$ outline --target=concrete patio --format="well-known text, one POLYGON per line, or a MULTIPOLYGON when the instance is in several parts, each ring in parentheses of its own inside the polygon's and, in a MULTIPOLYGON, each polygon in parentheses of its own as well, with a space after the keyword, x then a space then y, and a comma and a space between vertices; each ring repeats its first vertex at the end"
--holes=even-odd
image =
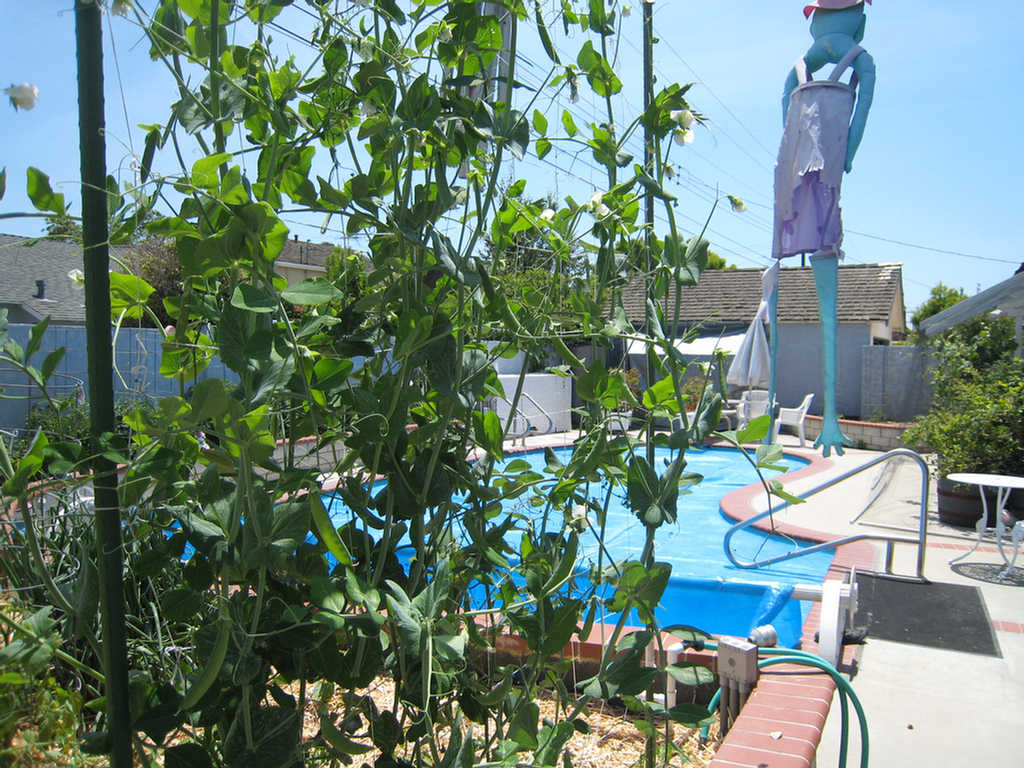
MULTIPOLYGON (((990 533, 983 546, 954 567, 948 561, 966 552, 976 539, 975 531, 947 526, 938 521, 934 486, 932 482, 924 575, 929 581, 978 587, 992 624, 1001 657, 873 639, 868 636, 850 680, 865 709, 869 726, 871 767, 885 768, 929 763, 992 768, 1016 768, 1024 763, 1024 731, 1019 720, 1024 708, 1024 558, 1018 559, 1016 568, 1002 583, 994 579, 995 568, 979 574, 978 564, 1003 564, 990 533)), ((780 521, 841 535, 873 531, 886 534, 915 536, 918 529, 920 472, 899 472, 891 489, 856 523, 850 522, 869 497, 872 469, 779 514, 780 521)), ((819 766, 837 765, 839 750, 839 705, 833 706, 816 756, 819 766)), ((835 475, 869 461, 878 452, 850 450, 842 457, 834 457, 826 475, 835 475)), ((893 571, 911 576, 915 571, 916 553, 912 546, 896 545, 893 571)), ((855 726, 851 733, 848 765, 857 765, 859 746, 855 726)), ((786 486, 795 492, 819 485, 821 475, 786 486)), ((883 571, 883 545, 878 545, 877 571, 883 571)), ((795 448, 796 438, 782 435, 783 444, 795 448)))

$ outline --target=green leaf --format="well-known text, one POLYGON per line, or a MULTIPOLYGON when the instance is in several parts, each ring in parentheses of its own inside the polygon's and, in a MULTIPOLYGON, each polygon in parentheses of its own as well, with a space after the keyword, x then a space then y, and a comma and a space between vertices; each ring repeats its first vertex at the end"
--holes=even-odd
POLYGON ((47 211, 59 214, 66 213, 63 194, 53 193, 48 175, 34 167, 28 167, 27 172, 27 193, 36 210, 47 211))
POLYGON ((569 111, 566 109, 563 110, 561 118, 563 126, 567 132, 569 137, 573 137, 578 133, 578 129, 569 111))
POLYGON ((186 588, 177 588, 164 593, 161 598, 160 605, 165 618, 172 622, 184 622, 197 615, 203 607, 204 603, 201 595, 193 590, 186 588))
POLYGON ((3 492, 13 497, 19 496, 25 492, 29 480, 42 466, 45 452, 48 442, 41 429, 35 435, 26 453, 20 458, 15 466, 15 474, 5 482, 2 487, 3 492))
MULTIPOLYGON (((707 266, 709 249, 709 241, 705 237, 695 236, 688 241, 677 274, 677 279, 684 285, 696 285, 707 266)), ((667 246, 669 238, 665 238, 667 246)))
POLYGON ((284 300, 296 305, 313 306, 324 304, 334 300, 344 299, 344 294, 332 284, 321 278, 308 278, 299 283, 284 290, 281 295, 284 300))
POLYGON ((537 730, 539 715, 539 707, 534 701, 526 701, 515 714, 509 725, 507 733, 508 737, 518 745, 517 751, 534 750, 538 748, 537 730))
POLYGON ((194 423, 200 424, 208 420, 219 418, 228 411, 231 401, 224 383, 221 379, 207 379, 196 385, 191 398, 192 418, 194 423))
POLYGON ((714 683, 716 679, 714 674, 707 668, 701 665, 688 662, 680 662, 668 666, 666 669, 667 674, 673 678, 678 684, 689 686, 693 686, 714 683))
POLYGON ((2 168, 4 169, 0 169, 0 200, 2 200, 4 196, 6 188, 6 168, 2 168))
POLYGON ((246 283, 241 283, 236 286, 231 298, 231 305, 239 309, 246 310, 256 313, 271 313, 278 308, 276 297, 257 286, 246 283))
POLYGON ((29 339, 24 351, 23 362, 27 363, 39 350, 51 318, 48 316, 31 327, 29 339))
POLYGON ((109 274, 110 284, 110 295, 111 317, 116 321, 124 313, 125 318, 138 319, 143 316, 143 312, 149 298, 154 291, 154 287, 141 278, 134 275, 113 272, 109 274))
POLYGON ((117 181, 112 175, 108 175, 106 180, 107 202, 107 213, 108 217, 113 217, 124 204, 124 199, 120 192, 117 181))
POLYGON ((622 84, 605 58, 599 52, 595 50, 592 43, 588 40, 581 49, 576 61, 582 71, 586 72, 588 81, 595 92, 600 96, 611 96, 622 90, 622 84))
POLYGON ((532 116, 532 124, 535 131, 542 136, 547 134, 548 122, 546 116, 537 109, 535 109, 532 116))
POLYGON ((503 458, 503 432, 499 417, 492 411, 485 413, 473 412, 474 428, 477 440, 488 452, 500 459, 503 458))
POLYGON ((60 347, 51 351, 46 357, 40 369, 41 376, 44 382, 50 378, 63 358, 66 351, 64 347, 60 347))
POLYGON ((164 754, 164 768, 213 768, 213 762, 205 749, 199 744, 194 741, 187 741, 183 743, 170 746, 164 754))
POLYGON ((193 166, 191 176, 192 183, 197 187, 206 188, 213 188, 218 186, 220 181, 217 169, 232 158, 230 153, 220 153, 203 157, 196 161, 193 166))

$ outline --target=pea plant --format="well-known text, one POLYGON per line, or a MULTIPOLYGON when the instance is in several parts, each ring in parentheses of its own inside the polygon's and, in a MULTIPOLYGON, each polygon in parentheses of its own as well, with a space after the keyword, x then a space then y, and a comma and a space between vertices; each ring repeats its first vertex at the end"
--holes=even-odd
MULTIPOLYGON (((134 182, 110 188, 113 241, 144 227, 173 246, 181 267, 180 294, 163 299, 172 324, 163 343, 161 373, 179 381, 179 394, 124 417, 129 437, 103 446, 124 467, 119 486, 126 545, 134 740, 140 762, 172 766, 274 766, 357 763, 376 749, 375 766, 572 765, 566 742, 586 725, 587 703, 616 696, 638 715, 650 766, 675 756, 668 723, 699 724, 708 714, 692 704, 668 708, 652 696, 668 673, 683 682, 701 676, 685 665, 649 665, 644 649, 662 637, 654 613, 672 569, 657 559, 656 534, 661 526, 686 521, 679 490, 701 478, 686 472, 685 451, 714 430, 722 405, 723 383, 709 379, 695 403, 682 392, 678 286, 696 283, 707 261, 708 241, 679 233, 664 181, 669 155, 701 121, 678 84, 662 87, 639 116, 617 116, 614 47, 621 20, 617 3, 433 0, 160 0, 135 3, 126 19, 144 33, 156 66, 177 85, 178 98, 149 130, 134 182), (576 381, 580 434, 568 459, 549 452, 543 471, 504 454, 513 423, 484 405, 493 397, 521 401, 525 374, 506 392, 493 363, 504 352, 522 351, 576 381), (345 268, 364 271, 354 296, 352 274, 288 283, 274 271, 294 218, 301 215, 366 246, 345 268), (504 183, 509 158, 544 158, 556 145, 589 154, 605 173, 605 189, 583 202, 527 195, 525 179, 504 183), (600 545, 611 494, 623 493, 647 537, 636 561, 610 562, 600 545), (550 253, 552 279, 513 289, 497 255, 525 232, 550 253), (619 614, 596 673, 573 686, 560 652, 574 639, 587 637, 606 612, 619 614), (642 405, 648 446, 660 441, 677 451, 663 470, 636 440, 609 430, 611 412, 642 405), (645 389, 635 394, 608 360, 615 343, 645 343, 649 361, 645 389), (532 89, 516 78, 516 49, 530 35, 549 62, 542 85, 532 89), (647 281, 647 321, 634 329, 622 308, 623 289, 639 274, 647 281), (570 109, 552 111, 586 88, 604 105, 605 120, 578 126, 570 109), (663 207, 669 230, 658 235, 642 214, 646 200, 663 207), (495 653, 502 635, 521 637, 525 650, 510 661, 495 653), (626 141, 642 130, 652 139, 647 158, 631 157, 626 141), (235 374, 230 382, 201 375, 215 356, 235 374), (384 703, 366 691, 380 677, 394 681, 394 694, 384 703), (577 552, 596 537, 600 554, 587 575, 577 552), (542 719, 536 700, 542 691, 557 699, 557 717, 542 719), (296 450, 303 441, 316 447, 313 467, 296 450), (624 631, 632 610, 647 629, 624 631), (655 419, 673 426, 655 435, 655 419)), ((41 604, 60 594, 53 617, 75 626, 69 637, 84 688, 98 695, 99 648, 90 555, 83 551, 81 566, 37 596, 41 604)), ((4 463, 4 499, 29 511, 36 473, 57 455, 67 476, 86 458, 40 436, 20 461, 4 463)), ((148 312, 153 287, 137 276, 112 281, 112 323, 123 323, 148 312)), ((45 385, 56 361, 33 367, 35 349, 6 345, 6 356, 45 385)), ((45 175, 35 171, 33 201, 44 209, 54 203, 45 175)), ((101 716, 91 726, 102 750, 101 716)))

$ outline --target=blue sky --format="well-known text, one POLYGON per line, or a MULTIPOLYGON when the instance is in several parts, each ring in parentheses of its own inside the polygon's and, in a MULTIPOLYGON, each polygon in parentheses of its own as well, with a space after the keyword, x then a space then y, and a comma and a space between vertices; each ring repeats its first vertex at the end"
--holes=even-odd
MULTIPOLYGON (((1024 259, 1019 245, 1022 157, 1019 37, 1024 21, 1024 10, 1016 0, 995 0, 984 4, 907 0, 878 0, 869 8, 864 46, 877 61, 878 83, 865 137, 842 192, 847 258, 850 263, 902 262, 908 314, 927 297, 929 289, 940 281, 972 294, 1011 276, 1024 259)), ((771 240, 772 169, 781 131, 780 91, 789 67, 811 42, 801 3, 788 0, 655 0, 656 72, 659 84, 695 82, 690 102, 708 118, 710 130, 698 129, 696 142, 671 153, 677 174, 670 187, 680 198, 676 213, 683 228, 698 230, 709 213, 716 191, 742 196, 750 210, 740 215, 721 205, 712 218, 709 234, 713 248, 737 266, 767 266, 771 240)), ((0 103, 0 166, 7 167, 7 190, 0 213, 30 209, 23 191, 26 166, 35 165, 47 172, 79 212, 73 0, 40 0, 32 3, 5 3, 5 22, 0 31, 0 87, 28 81, 40 88, 39 103, 31 112, 18 112, 0 103)), ((175 92, 165 71, 148 57, 148 46, 132 22, 108 17, 104 19, 109 171, 128 173, 132 158, 143 150, 140 123, 164 122, 175 92)), ((551 153, 548 164, 530 160, 514 164, 512 174, 530 179, 529 189, 537 198, 549 193, 585 199, 603 180, 585 159, 551 153)), ((626 88, 616 105, 618 119, 640 110, 640 1, 634 0, 619 43, 619 71, 626 88)), ((542 72, 544 57, 537 42, 526 35, 519 75, 529 84, 542 72)), ((340 241, 307 222, 291 219, 292 230, 302 239, 340 241)), ((40 220, 0 220, 0 232, 39 234, 40 220)), ((579 123, 602 118, 597 105, 585 99, 571 106, 579 123)), ((304 54, 302 43, 280 36, 300 59, 304 54)))

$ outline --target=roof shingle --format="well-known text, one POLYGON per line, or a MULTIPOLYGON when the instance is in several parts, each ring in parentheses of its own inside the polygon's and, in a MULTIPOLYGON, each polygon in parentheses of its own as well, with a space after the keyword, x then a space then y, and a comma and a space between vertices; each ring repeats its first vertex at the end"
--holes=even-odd
MULTIPOLYGON (((752 321, 761 299, 761 268, 704 271, 697 286, 682 286, 680 296, 680 321, 689 325, 698 324, 744 325, 752 321)), ((902 276, 900 263, 885 264, 852 264, 839 266, 837 313, 839 323, 890 322, 895 306, 902 322, 902 276)), ((778 298, 778 321, 783 322, 817 322, 819 318, 817 297, 812 267, 783 267, 780 272, 778 298)), ((635 278, 623 291, 623 304, 628 318, 632 324, 642 325, 646 316, 643 279, 635 278)), ((663 306, 667 313, 673 310, 676 292, 671 288, 663 306)))

